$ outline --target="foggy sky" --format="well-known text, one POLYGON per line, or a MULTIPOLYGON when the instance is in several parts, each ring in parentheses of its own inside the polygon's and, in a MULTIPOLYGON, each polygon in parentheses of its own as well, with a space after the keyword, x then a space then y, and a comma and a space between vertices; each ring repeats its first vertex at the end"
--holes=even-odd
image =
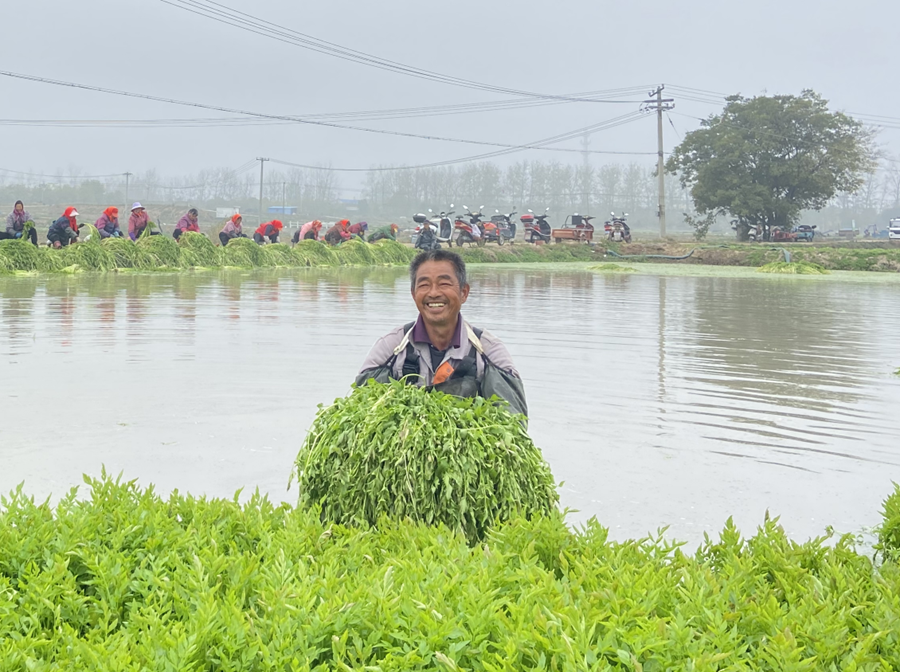
MULTIPOLYGON (((811 87, 831 101, 833 109, 900 118, 900 92, 894 85, 900 52, 895 34, 900 21, 900 4, 889 0, 862 0, 858 2, 767 0, 729 4, 720 0, 617 2, 510 0, 499 2, 459 0, 449 3, 397 0, 381 3, 341 0, 223 0, 226 5, 304 33, 393 60, 446 74, 504 86, 554 94, 663 83, 731 94, 792 93, 811 87)), ((500 100, 501 96, 419 80, 348 63, 223 25, 154 0, 4 0, 2 15, 6 39, 0 55, 0 69, 75 82, 268 113, 293 115, 500 100)), ((238 166, 258 156, 341 167, 366 167, 375 163, 418 164, 479 154, 492 148, 294 125, 175 129, 35 128, 0 125, 0 168, 38 172, 77 167, 90 174, 141 172, 155 167, 165 176, 188 174, 209 166, 238 166)), ((415 119, 350 122, 362 126, 516 144, 526 143, 636 110, 640 106, 574 103, 522 110, 415 119)), ((3 119, 136 119, 228 116, 217 113, 0 77, 3 119)), ((635 123, 593 135, 591 150, 655 152, 655 117, 649 116, 635 123)), ((676 108, 666 129, 666 147, 670 150, 697 121, 721 108, 676 97, 676 108)), ((498 159, 501 164, 529 158, 580 163, 581 154, 529 150, 498 159)), ((884 130, 879 141, 892 155, 900 154, 900 130, 884 130)), ((639 161, 650 166, 653 156, 591 156, 592 163, 639 161)), ((362 175, 341 174, 342 185, 358 184, 362 175)), ((577 139, 560 146, 580 148, 577 139)))

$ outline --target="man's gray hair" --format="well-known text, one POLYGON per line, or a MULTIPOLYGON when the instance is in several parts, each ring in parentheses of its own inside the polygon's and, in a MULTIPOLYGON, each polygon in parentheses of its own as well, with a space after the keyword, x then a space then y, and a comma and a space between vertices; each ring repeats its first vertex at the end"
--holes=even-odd
POLYGON ((424 263, 430 261, 440 262, 441 261, 448 261, 453 265, 460 288, 464 287, 467 283, 465 263, 459 254, 448 250, 437 249, 423 251, 416 256, 411 263, 409 268, 411 284, 411 290, 415 290, 417 273, 420 266, 424 263))

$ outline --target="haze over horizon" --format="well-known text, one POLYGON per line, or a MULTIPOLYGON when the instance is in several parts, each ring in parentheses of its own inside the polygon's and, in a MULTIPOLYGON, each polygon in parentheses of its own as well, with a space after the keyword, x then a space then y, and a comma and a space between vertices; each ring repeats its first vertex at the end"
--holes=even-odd
MULTIPOLYGON (((326 121, 371 129, 512 145, 525 144, 637 112, 648 91, 662 83, 676 106, 665 126, 667 151, 705 117, 722 109, 722 95, 797 94, 810 87, 830 101, 831 107, 883 126, 878 141, 887 155, 900 156, 900 93, 882 75, 898 62, 893 33, 900 20, 900 6, 881 0, 862 0, 849 12, 835 1, 780 3, 768 0, 737 8, 706 0, 691 3, 535 2, 455 2, 451 9, 402 0, 392 2, 389 9, 373 3, 291 3, 284 0, 230 0, 223 6, 203 0, 84 0, 79 3, 13 1, 4 9, 6 23, 28 35, 24 48, 5 49, 0 70, 255 113, 290 116, 517 101, 505 108, 475 113, 386 118, 332 117, 326 121), (310 51, 275 39, 288 28, 334 45, 440 74, 511 89, 555 95, 602 90, 623 103, 536 101, 543 104, 523 107, 530 99, 408 76, 310 51), (194 12, 224 12, 226 7, 273 23, 258 35, 194 12)), ((484 154, 500 148, 260 119, 0 76, 0 90, 6 103, 0 133, 5 150, 0 165, 6 180, 21 172, 108 174, 157 170, 164 176, 187 175, 212 166, 240 167, 259 155, 305 165, 364 168, 379 164, 419 165, 484 154), (72 125, 75 120, 106 120, 100 125, 72 125), (214 118, 228 122, 162 121, 214 118), (68 122, 35 126, 37 120, 68 122), (142 125, 110 122, 145 120, 142 125)), ((626 123, 591 135, 591 164, 637 161, 649 165, 655 161, 656 127, 654 115, 635 116, 626 123)), ((571 151, 524 150, 495 159, 503 165, 526 158, 581 163, 582 135, 553 146, 571 151)), ((364 173, 341 173, 343 187, 359 186, 364 173)))

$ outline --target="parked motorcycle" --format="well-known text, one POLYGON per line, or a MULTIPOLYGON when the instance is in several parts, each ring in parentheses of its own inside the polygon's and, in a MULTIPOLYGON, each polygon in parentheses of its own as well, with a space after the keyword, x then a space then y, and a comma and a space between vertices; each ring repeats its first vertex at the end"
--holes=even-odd
POLYGON ((626 222, 627 213, 617 217, 615 213, 611 213, 612 219, 605 223, 604 229, 607 234, 607 239, 612 242, 620 242, 631 243, 631 238, 630 229, 626 222))
MULTIPOLYGON (((454 231, 453 221, 449 218, 454 213, 452 209, 454 206, 450 204, 451 211, 443 211, 429 219, 431 226, 435 231, 436 236, 438 243, 445 243, 452 248, 452 235, 454 231)), ((431 208, 428 213, 432 213, 431 208)))
POLYGON ((467 206, 463 205, 466 210, 466 217, 470 218, 467 223, 462 216, 457 216, 455 223, 455 228, 457 232, 457 236, 455 241, 457 246, 461 247, 466 243, 480 245, 484 245, 485 239, 481 221, 483 215, 481 211, 484 206, 474 213, 470 211, 467 206))
POLYGON ((548 207, 544 214, 535 216, 531 209, 528 210, 528 214, 524 214, 520 218, 524 228, 524 235, 527 242, 534 243, 539 242, 549 243, 551 238, 551 226, 547 221, 549 209, 548 207))

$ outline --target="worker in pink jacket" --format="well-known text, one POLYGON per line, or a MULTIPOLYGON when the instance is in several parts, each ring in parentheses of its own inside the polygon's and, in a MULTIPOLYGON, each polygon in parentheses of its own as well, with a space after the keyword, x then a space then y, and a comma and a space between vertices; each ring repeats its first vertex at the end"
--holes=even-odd
MULTIPOLYGON (((149 217, 143 206, 139 202, 135 202, 131 209, 131 214, 129 218, 128 230, 131 240, 136 241, 144 232, 147 228, 149 223, 149 217)), ((159 233, 151 230, 149 235, 155 235, 159 233)))
POLYGON ((239 214, 234 214, 223 228, 219 235, 220 242, 223 247, 227 245, 229 241, 235 238, 244 238, 248 237, 242 232, 242 216, 239 214))
POLYGON ((173 237, 177 240, 179 240, 182 234, 187 231, 196 232, 200 232, 198 220, 199 214, 197 209, 192 208, 184 215, 179 220, 173 233, 173 237))
POLYGON ((314 220, 304 224, 294 235, 291 240, 295 244, 302 240, 318 240, 318 236, 322 226, 321 220, 314 220))

